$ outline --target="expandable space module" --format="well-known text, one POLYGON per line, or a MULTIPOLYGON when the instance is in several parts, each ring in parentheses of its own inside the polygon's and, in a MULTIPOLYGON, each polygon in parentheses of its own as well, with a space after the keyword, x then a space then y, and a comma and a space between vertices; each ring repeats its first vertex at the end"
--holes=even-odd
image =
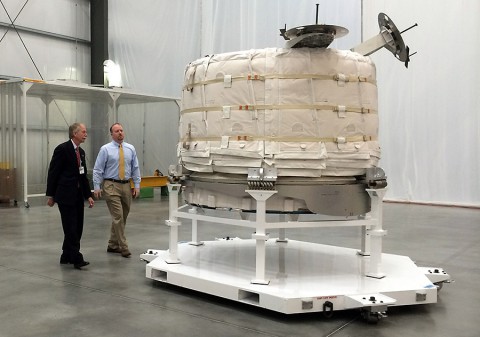
POLYGON ((329 313, 336 310, 360 308, 368 321, 378 321, 390 305, 410 305, 436 302, 439 285, 450 280, 450 276, 440 268, 419 268, 408 257, 382 254, 382 238, 386 233, 382 226, 382 202, 387 184, 385 173, 379 168, 378 115, 376 69, 369 55, 384 46, 408 67, 409 52, 398 29, 387 15, 379 13, 380 34, 348 51, 327 48, 333 40, 348 33, 345 27, 317 24, 279 30, 286 41, 286 48, 269 48, 211 55, 192 62, 186 67, 184 81, 179 129, 178 164, 170 168, 170 215, 166 223, 170 228, 169 250, 149 250, 140 257, 147 262, 146 277, 288 314, 317 311, 329 313), (285 230, 290 228, 356 226, 362 227, 361 247, 357 250, 289 240, 285 236, 285 230), (199 243, 196 231, 201 221, 253 228, 253 233, 250 239, 225 239, 199 243), (179 219, 189 219, 192 224, 192 242, 178 243, 179 219), (178 191, 187 203, 178 208, 178 191), (278 238, 270 238, 271 232, 278 229, 278 238))
POLYGON ((178 152, 182 167, 180 172, 188 171, 188 177, 184 182, 186 199, 189 203, 211 208, 230 208, 248 211, 255 210, 255 201, 244 191, 253 188, 274 189, 278 192, 269 199, 268 210, 273 212, 300 213, 306 212, 346 216, 364 214, 370 210, 370 198, 365 190, 367 186, 386 187, 385 175, 377 166, 380 156, 380 147, 378 141, 378 109, 375 65, 367 55, 385 45, 401 61, 408 63, 408 50, 393 22, 384 14, 379 14, 380 35, 349 51, 327 48, 334 38, 348 34, 347 28, 329 25, 312 25, 280 30, 287 43, 287 48, 267 48, 207 56, 191 63, 186 67, 183 91, 178 152))

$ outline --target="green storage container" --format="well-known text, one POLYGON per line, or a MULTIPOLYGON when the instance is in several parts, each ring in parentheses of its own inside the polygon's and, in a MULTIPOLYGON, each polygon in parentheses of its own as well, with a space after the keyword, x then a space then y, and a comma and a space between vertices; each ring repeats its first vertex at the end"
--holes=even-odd
POLYGON ((140 189, 140 198, 153 198, 154 196, 154 188, 152 187, 145 187, 140 189))

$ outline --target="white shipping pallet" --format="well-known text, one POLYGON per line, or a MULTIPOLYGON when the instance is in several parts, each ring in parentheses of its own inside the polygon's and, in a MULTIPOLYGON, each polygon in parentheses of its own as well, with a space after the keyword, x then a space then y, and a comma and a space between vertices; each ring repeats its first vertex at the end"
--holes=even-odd
POLYGON ((269 284, 255 284, 251 282, 255 279, 256 239, 243 239, 208 241, 201 245, 182 243, 178 244, 178 254, 179 263, 167 263, 169 256, 169 250, 149 250, 140 257, 149 262, 146 267, 147 278, 174 285, 287 314, 343 310, 358 308, 373 308, 378 305, 383 312, 383 307, 391 306, 437 303, 437 288, 427 276, 422 268, 417 267, 409 257, 382 253, 382 271, 386 276, 382 278, 374 278, 365 276, 371 257, 358 255, 355 249, 290 240, 281 243, 271 238, 266 241, 265 260, 265 277, 269 284))

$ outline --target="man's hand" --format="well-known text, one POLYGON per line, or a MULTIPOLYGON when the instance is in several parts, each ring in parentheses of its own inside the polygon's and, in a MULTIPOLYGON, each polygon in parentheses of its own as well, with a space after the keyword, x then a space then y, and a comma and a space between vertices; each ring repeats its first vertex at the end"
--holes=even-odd
POLYGON ((92 197, 90 197, 88 198, 89 208, 92 208, 94 205, 94 201, 92 197))
POLYGON ((140 189, 138 188, 133 188, 132 191, 132 195, 135 199, 136 198, 140 196, 140 189))
POLYGON ((102 193, 101 189, 98 189, 94 190, 94 195, 96 199, 100 199, 102 197, 102 193))
POLYGON ((47 205, 51 207, 53 207, 55 205, 55 201, 53 197, 48 197, 47 201, 47 205))

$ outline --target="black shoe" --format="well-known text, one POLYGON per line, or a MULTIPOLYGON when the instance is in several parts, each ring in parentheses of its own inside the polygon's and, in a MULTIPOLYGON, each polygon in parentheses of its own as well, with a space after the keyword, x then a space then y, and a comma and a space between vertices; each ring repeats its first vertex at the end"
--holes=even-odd
POLYGON ((74 268, 77 269, 81 269, 81 268, 86 266, 90 264, 88 261, 81 261, 83 262, 76 263, 74 264, 74 268))
POLYGON ((65 264, 69 264, 72 262, 70 261, 69 260, 64 258, 60 258, 60 264, 65 265, 65 264))

